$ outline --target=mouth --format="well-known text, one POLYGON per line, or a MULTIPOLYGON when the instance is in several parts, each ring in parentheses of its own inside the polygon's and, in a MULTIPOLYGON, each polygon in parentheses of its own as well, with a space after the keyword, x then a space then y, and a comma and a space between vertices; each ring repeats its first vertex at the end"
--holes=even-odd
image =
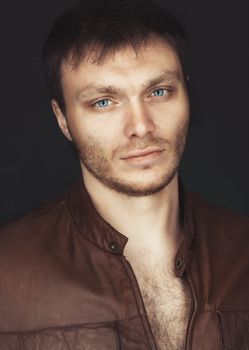
POLYGON ((150 163, 158 159, 164 151, 164 149, 154 148, 149 148, 142 150, 138 150, 130 152, 129 154, 121 158, 123 160, 135 165, 137 164, 141 164, 150 163))
POLYGON ((124 159, 124 160, 133 158, 142 157, 155 153, 159 153, 163 151, 165 149, 153 148, 151 147, 146 149, 140 150, 136 150, 129 153, 125 156, 120 159, 124 159))

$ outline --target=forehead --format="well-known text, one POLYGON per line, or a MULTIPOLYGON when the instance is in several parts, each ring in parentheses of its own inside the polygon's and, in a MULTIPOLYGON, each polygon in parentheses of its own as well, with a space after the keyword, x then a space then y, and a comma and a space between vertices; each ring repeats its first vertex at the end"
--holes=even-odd
POLYGON ((81 62, 76 66, 67 61, 63 63, 61 71, 62 85, 73 84, 75 85, 80 80, 85 84, 96 82, 111 82, 112 79, 117 79, 127 81, 130 79, 139 81, 144 78, 147 79, 166 71, 173 72, 172 77, 177 76, 178 80, 182 79, 182 70, 179 57, 168 43, 157 40, 159 41, 147 43, 135 49, 129 46, 121 49, 116 50, 107 54, 101 62, 97 62, 94 60, 95 54, 89 54, 87 58, 83 58, 81 62))

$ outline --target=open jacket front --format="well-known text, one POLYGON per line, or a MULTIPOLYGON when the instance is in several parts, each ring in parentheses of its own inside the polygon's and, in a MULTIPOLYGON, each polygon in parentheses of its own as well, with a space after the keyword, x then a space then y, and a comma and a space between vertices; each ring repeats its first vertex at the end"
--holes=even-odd
MULTIPOLYGON (((98 215, 91 202, 83 184, 79 181, 65 197, 39 210, 28 215, 18 222, 8 225, 0 230, 0 350, 77 350, 82 349, 121 350, 155 350, 156 347, 136 279, 131 267, 123 254, 128 239, 116 231, 98 215)), ((249 350, 249 220, 220 207, 209 204, 195 194, 182 190, 185 239, 175 258, 175 273, 177 278, 186 278, 189 284, 192 296, 192 307, 186 337, 186 349, 199 350, 249 350)))

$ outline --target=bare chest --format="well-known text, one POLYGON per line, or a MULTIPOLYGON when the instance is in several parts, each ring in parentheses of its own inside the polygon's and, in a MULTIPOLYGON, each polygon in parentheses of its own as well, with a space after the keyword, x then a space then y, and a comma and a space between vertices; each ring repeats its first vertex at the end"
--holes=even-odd
POLYGON ((149 320, 157 345, 159 350, 183 350, 185 346, 186 335, 191 303, 190 293, 187 284, 181 279, 172 276, 168 274, 158 273, 152 277, 145 274, 139 274, 138 280, 140 287, 143 299, 149 320))

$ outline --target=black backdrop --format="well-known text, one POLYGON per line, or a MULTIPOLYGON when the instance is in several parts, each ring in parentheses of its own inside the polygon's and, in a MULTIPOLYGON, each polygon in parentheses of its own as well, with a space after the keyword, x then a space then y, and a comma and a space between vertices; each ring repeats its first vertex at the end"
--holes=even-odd
MULTIPOLYGON (((208 200, 225 206, 245 215, 249 215, 249 164, 248 160, 249 140, 248 132, 249 126, 249 114, 248 110, 249 94, 248 82, 249 74, 249 41, 248 0, 231 1, 225 0, 211 0, 207 1, 193 0, 162 0, 171 12, 179 18, 187 29, 191 43, 190 66, 191 125, 187 147, 181 166, 181 177, 188 188, 201 194, 208 200)), ((39 56, 42 44, 54 19, 71 1, 67 0, 40 1, 25 0, 18 2, 2 2, 1 7, 1 83, 0 192, 0 224, 16 219, 46 201, 63 193, 80 174, 77 158, 70 145, 61 134, 51 111, 45 85, 39 71, 39 56)))

